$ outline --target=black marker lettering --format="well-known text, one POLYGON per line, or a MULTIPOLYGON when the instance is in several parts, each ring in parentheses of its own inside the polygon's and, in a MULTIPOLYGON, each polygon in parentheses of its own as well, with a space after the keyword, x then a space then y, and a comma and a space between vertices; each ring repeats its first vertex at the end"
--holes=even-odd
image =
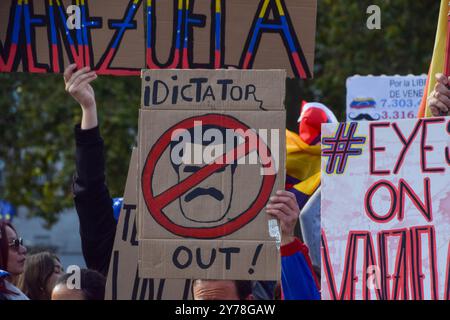
POLYGON ((192 78, 189 82, 196 85, 196 102, 201 102, 202 84, 208 82, 208 79, 206 78, 192 78))
POLYGON ((157 105, 161 104, 165 102, 169 94, 169 89, 167 85, 162 81, 158 80, 156 80, 153 85, 153 105, 157 105), (158 89, 159 91, 159 84, 161 84, 165 90, 165 95, 163 99, 159 100, 158 101, 159 94, 158 89))
POLYGON ((230 270, 231 268, 231 255, 234 253, 238 253, 240 252, 240 248, 232 247, 228 248, 219 248, 219 252, 224 253, 226 256, 226 270, 230 270))
POLYGON ((193 258, 192 253, 190 249, 184 246, 179 246, 174 252, 172 258, 173 262, 176 267, 180 269, 184 269, 190 266, 193 258), (188 257, 186 262, 184 264, 180 263, 179 258, 179 257, 182 252, 182 251, 186 252, 187 256, 188 257))
POLYGON ((233 83, 233 80, 229 79, 224 79, 226 80, 219 80, 216 82, 220 85, 222 85, 222 100, 227 100, 228 85, 233 83))

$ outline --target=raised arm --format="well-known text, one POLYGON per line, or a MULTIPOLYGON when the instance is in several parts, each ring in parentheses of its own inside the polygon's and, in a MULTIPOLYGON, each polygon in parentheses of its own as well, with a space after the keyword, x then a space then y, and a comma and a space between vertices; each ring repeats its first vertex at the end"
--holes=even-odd
POLYGON ((104 145, 98 126, 97 111, 94 91, 90 83, 97 78, 96 73, 86 68, 76 71, 76 65, 71 65, 65 70, 64 77, 67 92, 80 104, 82 111, 82 119, 81 124, 75 126, 76 152, 76 172, 74 176, 73 185, 74 202, 80 223, 80 232, 83 254, 88 268, 96 270, 106 276, 108 269, 115 236, 116 224, 113 214, 112 203, 105 181, 105 170, 104 145))
POLYGON ((87 67, 81 69, 76 72, 76 63, 68 66, 64 73, 65 89, 80 105, 82 110, 81 130, 88 130, 98 126, 97 111, 94 91, 90 83, 97 78, 95 71, 92 71, 87 67))

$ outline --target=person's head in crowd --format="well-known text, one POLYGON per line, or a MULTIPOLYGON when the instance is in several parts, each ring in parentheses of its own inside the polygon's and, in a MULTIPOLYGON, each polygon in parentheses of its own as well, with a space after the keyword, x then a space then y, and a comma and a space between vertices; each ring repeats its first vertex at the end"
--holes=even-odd
POLYGON ((12 279, 13 280, 17 279, 18 276, 23 273, 25 264, 26 256, 27 249, 23 245, 23 241, 18 235, 15 229, 9 221, 0 220, 0 269, 7 271, 12 279))
POLYGON ((0 270, 2 270, 0 280, 0 293, 1 299, 12 300, 28 300, 28 297, 16 287, 14 285, 18 278, 23 272, 26 258, 25 255, 27 251, 23 245, 23 241, 18 235, 15 229, 11 223, 4 220, 0 220, 0 270))
POLYGON ((24 273, 19 277, 18 286, 31 300, 50 300, 52 291, 59 277, 63 275, 63 269, 59 259, 56 255, 48 252, 42 252, 28 256, 25 265, 24 273))
POLYGON ((198 279, 193 281, 192 291, 193 299, 196 300, 253 300, 252 289, 252 282, 244 280, 200 280, 198 279))
POLYGON ((321 103, 316 102, 312 102, 308 103, 303 100, 301 112, 300 116, 298 120, 299 126, 299 135, 303 142, 311 146, 320 144, 321 140, 321 127, 322 123, 334 123, 339 122, 334 114, 328 107, 321 103))
POLYGON ((58 279, 52 292, 51 299, 54 300, 104 300, 105 293, 106 279, 102 274, 94 270, 88 269, 81 269, 79 273, 76 272, 72 273, 66 273, 58 279), (75 279, 78 277, 79 275, 79 279, 75 279))

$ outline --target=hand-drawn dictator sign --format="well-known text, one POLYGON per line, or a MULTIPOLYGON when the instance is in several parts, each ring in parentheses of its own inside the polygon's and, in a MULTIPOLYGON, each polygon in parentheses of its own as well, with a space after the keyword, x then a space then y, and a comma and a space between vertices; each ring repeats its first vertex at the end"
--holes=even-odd
MULTIPOLYGON (((152 147, 143 166, 141 184, 144 200, 149 212, 157 223, 170 232, 181 237, 200 239, 215 239, 229 235, 242 228, 250 222, 262 211, 268 200, 274 187, 277 175, 273 156, 268 145, 255 130, 251 130, 249 126, 229 115, 219 114, 206 114, 184 119, 165 131, 152 147), (194 194, 197 187, 206 179, 216 173, 221 172, 228 166, 235 167, 230 170, 233 176, 237 162, 256 150, 259 160, 262 165, 262 182, 256 197, 244 211, 232 218, 225 219, 221 224, 207 227, 200 223, 201 227, 184 226, 172 221, 162 210, 171 203, 177 201, 188 193, 188 201, 197 196, 208 194, 209 188, 205 191, 194 194), (194 170, 188 170, 193 173, 181 181, 179 176, 179 182, 156 196, 152 184, 156 167, 166 149, 170 147, 174 136, 179 130, 196 130, 197 123, 201 123, 202 127, 216 130, 220 132, 231 131, 237 136, 241 137, 244 142, 234 144, 232 148, 227 148, 225 152, 219 155, 212 161, 194 170), (193 195, 189 196, 189 190, 193 195)), ((232 194, 224 197, 223 193, 218 190, 218 195, 211 194, 220 201, 224 199, 230 203, 223 205, 229 211, 232 194)), ((222 219, 228 212, 222 212, 222 219)), ((215 221, 220 221, 221 217, 215 221)))

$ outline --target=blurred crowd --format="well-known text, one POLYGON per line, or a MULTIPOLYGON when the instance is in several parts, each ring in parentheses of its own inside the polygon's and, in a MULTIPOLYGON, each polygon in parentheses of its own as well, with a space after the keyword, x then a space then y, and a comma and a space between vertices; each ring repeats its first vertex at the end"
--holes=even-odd
MULTIPOLYGON (((117 219, 121 204, 110 197, 105 177, 105 165, 103 139, 100 132, 94 90, 90 83, 97 78, 96 73, 86 68, 77 70, 74 64, 65 70, 64 77, 67 92, 81 105, 82 121, 75 126, 74 133, 76 144, 76 170, 73 181, 74 204, 79 217, 82 248, 87 268, 66 273, 58 256, 50 252, 41 252, 29 255, 21 237, 8 219, 0 218, 0 300, 104 300, 106 281, 116 231, 117 219)), ((277 191, 270 199, 265 211, 269 216, 278 219, 281 232, 281 244, 280 251, 282 270, 280 281, 212 280, 195 279, 192 283, 192 298, 200 300, 239 300, 256 299, 315 300, 320 299, 320 134, 322 123, 338 121, 328 107, 318 103, 304 103, 301 107, 298 132, 286 131, 286 189, 277 191)), ((434 116, 448 115, 450 107, 450 92, 447 77, 438 74, 435 89, 428 100, 428 106, 434 116)))

